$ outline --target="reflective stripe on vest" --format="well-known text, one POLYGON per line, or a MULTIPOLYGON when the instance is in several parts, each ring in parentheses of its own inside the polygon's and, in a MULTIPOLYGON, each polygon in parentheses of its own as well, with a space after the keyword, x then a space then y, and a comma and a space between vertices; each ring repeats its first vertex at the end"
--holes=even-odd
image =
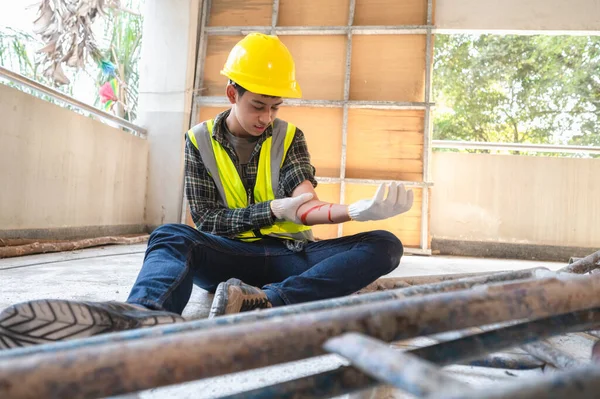
MULTIPOLYGON (((246 191, 235 165, 222 145, 212 137, 214 120, 208 120, 190 129, 187 134, 193 145, 198 149, 204 165, 217 187, 221 203, 231 209, 247 207, 250 195, 246 191)), ((263 142, 259 153, 258 168, 254 190, 254 198, 257 203, 275 199, 275 193, 279 185, 280 171, 295 134, 295 126, 277 118, 273 124, 272 135, 263 142)), ((261 236, 274 236, 282 238, 301 240, 305 241, 314 239, 310 227, 285 221, 278 221, 273 225, 262 228, 259 235, 253 231, 249 231, 238 234, 237 238, 247 241, 259 240, 261 236)))

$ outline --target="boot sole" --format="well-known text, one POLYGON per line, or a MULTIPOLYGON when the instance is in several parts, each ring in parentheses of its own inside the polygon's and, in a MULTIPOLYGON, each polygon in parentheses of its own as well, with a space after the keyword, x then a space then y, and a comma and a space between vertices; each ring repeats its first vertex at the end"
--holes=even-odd
POLYGON ((128 311, 123 309, 111 309, 111 305, 105 305, 97 303, 77 302, 62 300, 37 300, 13 305, 0 313, 0 350, 49 343, 66 340, 89 337, 104 333, 170 323, 183 320, 179 317, 166 312, 148 312, 148 315, 140 316, 129 315, 126 313, 146 313, 141 310, 128 311))

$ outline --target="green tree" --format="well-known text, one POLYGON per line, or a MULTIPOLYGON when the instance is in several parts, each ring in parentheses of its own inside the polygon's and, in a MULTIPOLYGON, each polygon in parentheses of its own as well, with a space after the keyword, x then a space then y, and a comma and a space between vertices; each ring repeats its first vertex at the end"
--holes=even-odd
POLYGON ((600 57, 600 37, 562 36, 436 35, 434 70, 434 96, 437 106, 434 116, 434 135, 435 139, 524 143, 597 143, 600 124, 600 82, 597 76, 600 57))

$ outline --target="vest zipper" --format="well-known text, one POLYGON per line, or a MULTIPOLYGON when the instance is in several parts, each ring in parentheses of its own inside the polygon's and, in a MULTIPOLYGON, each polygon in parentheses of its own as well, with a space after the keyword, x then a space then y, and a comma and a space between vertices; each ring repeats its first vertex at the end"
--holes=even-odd
POLYGON ((249 187, 246 191, 247 193, 247 200, 249 205, 253 204, 253 198, 252 191, 249 187))

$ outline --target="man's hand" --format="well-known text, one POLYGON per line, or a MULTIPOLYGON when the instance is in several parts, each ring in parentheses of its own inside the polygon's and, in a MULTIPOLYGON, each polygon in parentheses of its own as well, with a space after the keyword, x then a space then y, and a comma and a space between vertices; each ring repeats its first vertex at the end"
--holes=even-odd
POLYGON ((388 197, 384 199, 385 188, 385 184, 381 184, 373 198, 368 200, 360 200, 348 206, 348 213, 352 220, 361 221, 368 221, 385 219, 407 212, 413 206, 413 194, 412 190, 406 190, 403 184, 394 182, 389 185, 388 197))
POLYGON ((297 215, 298 208, 305 203, 309 201, 313 198, 313 193, 306 193, 295 197, 292 197, 272 200, 270 204, 271 210, 276 219, 290 221, 299 224, 303 224, 300 220, 297 215))

